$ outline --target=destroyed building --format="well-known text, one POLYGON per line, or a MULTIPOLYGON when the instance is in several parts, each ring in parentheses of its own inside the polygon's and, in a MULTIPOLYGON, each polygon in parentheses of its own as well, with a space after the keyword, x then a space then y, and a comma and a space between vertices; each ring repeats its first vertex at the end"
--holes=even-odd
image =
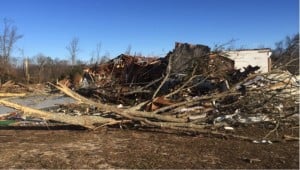
MULTIPOLYGON (((227 79, 228 75, 234 74, 234 61, 217 53, 212 53, 209 47, 204 45, 193 45, 186 43, 182 43, 176 42, 174 50, 170 51, 164 58, 134 56, 122 54, 107 62, 89 68, 85 70, 85 77, 89 79, 94 84, 99 87, 101 86, 114 85, 130 86, 135 85, 146 85, 154 81, 156 81, 164 77, 167 73, 167 67, 170 61, 170 76, 163 88, 170 89, 177 85, 186 78, 192 74, 199 75, 195 81, 200 81, 205 78, 212 82, 217 84, 227 79)), ((153 89, 158 88, 155 83, 153 89)))
MULTIPOLYGON (((191 77, 193 77, 191 81, 186 85, 192 86, 189 93, 195 95, 201 95, 213 92, 214 91, 224 91, 229 90, 230 86, 246 78, 249 74, 253 73, 260 68, 258 67, 247 66, 243 71, 235 68, 235 61, 225 56, 220 53, 212 52, 208 46, 202 45, 194 45, 186 43, 175 42, 175 48, 162 58, 135 56, 122 54, 107 62, 89 68, 85 70, 85 75, 86 79, 89 79, 89 83, 98 87, 115 87, 112 89, 120 89, 120 91, 109 92, 112 93, 116 93, 115 96, 122 94, 121 91, 124 92, 124 89, 135 89, 144 86, 148 87, 147 92, 149 94, 157 88, 161 89, 160 94, 167 94, 177 87, 182 85, 191 77), (164 79, 164 83, 160 88, 159 85, 163 78, 164 79)), ((141 93, 145 93, 144 89, 141 93)))
MULTIPOLYGON (((226 57, 220 53, 213 53, 207 45, 193 45, 186 43, 176 43, 175 48, 163 58, 148 58, 140 56, 133 56, 122 54, 108 62, 86 68, 84 78, 89 81, 89 86, 72 90, 63 83, 49 84, 82 104, 70 107, 70 105, 61 105, 53 111, 43 111, 14 103, 10 101, 0 99, 0 104, 22 110, 26 116, 40 117, 44 120, 52 120, 85 127, 91 129, 106 126, 119 125, 116 127, 126 127, 140 129, 150 128, 163 131, 171 130, 179 132, 184 132, 226 136, 233 135, 222 130, 234 129, 241 124, 267 123, 277 127, 285 124, 292 125, 294 117, 299 118, 299 81, 290 73, 281 71, 262 74, 254 74, 260 67, 250 63, 243 66, 244 70, 236 69, 236 61, 226 57)), ((264 142, 260 139, 241 136, 234 137, 257 142, 264 142)), ((1 86, 13 89, 10 82, 1 86)), ((15 115, 6 115, 4 119, 15 115)), ((267 138, 269 133, 263 139, 267 138)))

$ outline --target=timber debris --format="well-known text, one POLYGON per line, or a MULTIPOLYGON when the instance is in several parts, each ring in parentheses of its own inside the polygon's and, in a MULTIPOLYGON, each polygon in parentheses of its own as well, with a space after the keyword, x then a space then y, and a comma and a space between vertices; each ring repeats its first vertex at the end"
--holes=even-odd
MULTIPOLYGON (((40 110, 14 103, 7 99, 0 98, 0 104, 20 110, 24 116, 38 117, 44 120, 61 122, 74 125, 78 125, 90 129, 95 129, 105 126, 119 126, 138 129, 150 128, 191 134, 206 134, 225 137, 231 137, 246 140, 257 141, 251 137, 233 135, 236 126, 248 124, 265 123, 271 124, 274 129, 261 140, 265 140, 282 125, 298 126, 299 108, 299 78, 287 71, 277 70, 262 74, 256 72, 260 67, 250 65, 242 70, 235 69, 234 61, 216 52, 211 52, 209 47, 202 45, 193 45, 185 43, 176 43, 175 49, 162 58, 148 58, 141 56, 134 56, 122 54, 113 59, 101 64, 96 64, 84 70, 84 74, 80 83, 74 90, 70 89, 70 81, 61 81, 56 84, 50 83, 48 85, 57 89, 66 95, 76 100, 78 103, 74 105, 60 105, 57 109, 47 110, 40 110)), ((0 97, 5 96, 15 96, 15 94, 7 93, 0 93, 0 97)), ((9 86, 9 83, 1 85, 9 86)), ((16 94, 22 96, 26 94, 16 94)))

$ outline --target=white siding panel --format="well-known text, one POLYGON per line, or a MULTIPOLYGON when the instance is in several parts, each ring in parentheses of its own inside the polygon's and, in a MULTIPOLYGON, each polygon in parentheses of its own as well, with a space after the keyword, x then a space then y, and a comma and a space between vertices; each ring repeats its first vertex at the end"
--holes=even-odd
POLYGON ((260 68, 259 72, 266 73, 264 72, 268 72, 268 59, 271 54, 272 53, 268 50, 247 50, 243 51, 227 51, 226 53, 228 56, 228 58, 233 59, 235 62, 235 68, 239 69, 243 69, 243 67, 247 67, 249 65, 255 66, 259 66, 260 68))

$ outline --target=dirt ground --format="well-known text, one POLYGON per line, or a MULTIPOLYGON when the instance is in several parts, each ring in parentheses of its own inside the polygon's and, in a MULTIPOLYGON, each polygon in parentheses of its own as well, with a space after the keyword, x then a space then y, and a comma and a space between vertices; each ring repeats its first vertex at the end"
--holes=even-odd
MULTIPOLYGON (((0 168, 45 168, 49 169, 74 168, 94 168, 98 169, 117 168, 192 168, 202 169, 205 168, 260 168, 299 169, 299 141, 276 142, 272 144, 257 144, 246 141, 234 139, 224 139, 200 135, 194 136, 130 130, 106 128, 95 131, 81 130, 70 130, 63 128, 54 130, 40 129, 9 129, 1 127, 0 130, 0 168)), ((237 128, 235 133, 240 134, 247 134, 259 136, 264 136, 269 130, 249 126, 249 127, 237 128)), ((299 132, 298 129, 294 130, 288 129, 284 133, 290 135, 297 136, 299 132)))

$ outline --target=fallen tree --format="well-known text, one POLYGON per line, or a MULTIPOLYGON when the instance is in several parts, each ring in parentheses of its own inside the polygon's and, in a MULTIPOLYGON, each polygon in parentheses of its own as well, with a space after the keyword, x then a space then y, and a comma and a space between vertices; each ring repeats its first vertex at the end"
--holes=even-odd
POLYGON ((0 104, 22 111, 24 116, 31 116, 41 118, 45 120, 52 120, 62 122, 69 124, 78 125, 88 128, 92 128, 96 127, 92 124, 104 124, 114 122, 114 120, 113 119, 100 117, 94 116, 84 116, 76 117, 67 115, 59 114, 53 114, 53 113, 40 110, 24 106, 14 103, 1 99, 0 100, 0 104))

